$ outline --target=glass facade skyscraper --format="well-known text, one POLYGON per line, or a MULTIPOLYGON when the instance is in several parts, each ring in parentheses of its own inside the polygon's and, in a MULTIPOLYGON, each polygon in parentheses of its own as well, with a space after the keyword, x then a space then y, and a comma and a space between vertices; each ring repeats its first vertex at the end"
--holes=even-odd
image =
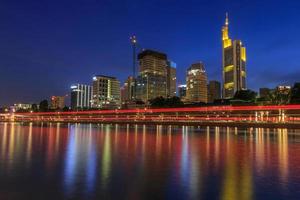
POLYGON ((92 93, 92 87, 89 85, 79 84, 75 84, 71 86, 71 108, 74 110, 78 109, 89 108, 91 107, 92 93))
POLYGON ((162 97, 175 96, 176 94, 176 68, 173 62, 168 61, 166 54, 159 52, 151 50, 145 50, 138 54, 139 66, 139 76, 137 77, 137 81, 136 88, 137 98, 145 102, 151 99, 158 97, 162 97))
POLYGON ((171 61, 167 61, 167 96, 170 97, 176 96, 176 63, 175 63, 171 61))
POLYGON ((226 13, 226 19, 225 24, 222 29, 222 40, 223 44, 222 53, 223 57, 222 61, 223 71, 223 98, 232 98, 237 91, 246 89, 246 49, 243 45, 241 40, 236 40, 232 41, 229 37, 228 25, 229 25, 228 15, 226 13))

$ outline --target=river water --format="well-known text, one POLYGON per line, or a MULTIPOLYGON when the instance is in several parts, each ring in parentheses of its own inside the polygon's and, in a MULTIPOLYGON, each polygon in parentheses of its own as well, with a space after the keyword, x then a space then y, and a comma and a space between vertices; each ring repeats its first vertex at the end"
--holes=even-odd
POLYGON ((54 199, 180 199, 280 199, 300 199, 300 130, 248 128, 156 126, 77 124, 66 124, 46 123, 42 124, 0 123, 0 199, 54 199))

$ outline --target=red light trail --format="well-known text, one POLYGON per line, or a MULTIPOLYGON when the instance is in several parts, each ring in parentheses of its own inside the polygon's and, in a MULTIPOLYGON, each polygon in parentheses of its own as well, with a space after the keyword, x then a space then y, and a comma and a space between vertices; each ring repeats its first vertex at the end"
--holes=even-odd
POLYGON ((286 124, 284 123, 300 124, 300 105, 278 105, 276 106, 222 106, 200 107, 178 108, 140 109, 118 110, 104 110, 82 111, 56 112, 17 113, 8 114, 4 116, 4 120, 9 121, 16 121, 55 122, 72 122, 117 123, 177 123, 183 124, 203 122, 206 123, 231 123, 240 122, 251 123, 286 124))
POLYGON ((82 111, 78 111, 56 112, 46 112, 26 113, 22 113, 22 115, 26 116, 26 115, 30 116, 37 115, 80 115, 88 114, 86 115, 97 114, 133 114, 142 113, 140 114, 147 113, 166 113, 193 112, 211 112, 234 111, 263 111, 286 110, 300 110, 300 105, 275 105, 271 106, 222 106, 200 107, 178 108, 169 108, 147 109, 140 109, 118 110, 104 110, 82 111))

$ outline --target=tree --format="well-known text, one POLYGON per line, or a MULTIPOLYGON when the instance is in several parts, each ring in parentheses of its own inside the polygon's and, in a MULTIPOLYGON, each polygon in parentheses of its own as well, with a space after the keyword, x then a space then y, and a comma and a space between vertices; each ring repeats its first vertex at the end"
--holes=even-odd
POLYGON ((172 107, 182 107, 184 105, 182 101, 181 101, 179 97, 174 96, 174 97, 169 98, 159 97, 152 99, 149 101, 151 106, 151 107, 155 108, 172 107))
POLYGON ((290 101, 291 104, 299 104, 300 102, 300 82, 297 83, 296 82, 291 90, 290 101))
POLYGON ((48 111, 48 101, 46 100, 42 100, 40 103, 39 109, 41 109, 39 110, 43 112, 48 111))
POLYGON ((152 108, 153 107, 159 107, 157 108, 161 107, 165 107, 165 99, 161 96, 159 97, 157 97, 153 99, 149 100, 149 102, 152 108))
POLYGON ((233 99, 237 100, 241 100, 253 102, 255 101, 257 94, 257 93, 251 90, 240 90, 236 92, 233 99))
POLYGON ((276 89, 270 93, 268 98, 269 98, 272 103, 275 104, 280 105, 284 104, 288 104, 290 99, 290 94, 292 93, 285 91, 285 92, 278 90, 280 89, 276 89))
POLYGON ((37 104, 33 103, 35 104, 32 104, 31 108, 33 109, 31 110, 35 112, 38 111, 38 107, 37 104))
POLYGON ((167 98, 165 101, 166 106, 169 107, 182 107, 184 104, 179 97, 175 96, 174 96, 170 98, 167 98))
POLYGON ((65 106, 63 109, 64 112, 69 111, 69 107, 65 106))

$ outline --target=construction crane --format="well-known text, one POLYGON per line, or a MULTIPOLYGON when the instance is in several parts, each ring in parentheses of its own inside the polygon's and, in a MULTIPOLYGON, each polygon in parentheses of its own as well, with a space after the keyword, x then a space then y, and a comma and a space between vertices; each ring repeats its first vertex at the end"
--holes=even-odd
POLYGON ((135 100, 136 98, 136 59, 137 61, 136 56, 137 40, 135 35, 134 35, 130 37, 131 45, 132 43, 133 59, 133 63, 132 70, 133 70, 132 74, 134 83, 134 87, 132 96, 132 100, 135 100))

